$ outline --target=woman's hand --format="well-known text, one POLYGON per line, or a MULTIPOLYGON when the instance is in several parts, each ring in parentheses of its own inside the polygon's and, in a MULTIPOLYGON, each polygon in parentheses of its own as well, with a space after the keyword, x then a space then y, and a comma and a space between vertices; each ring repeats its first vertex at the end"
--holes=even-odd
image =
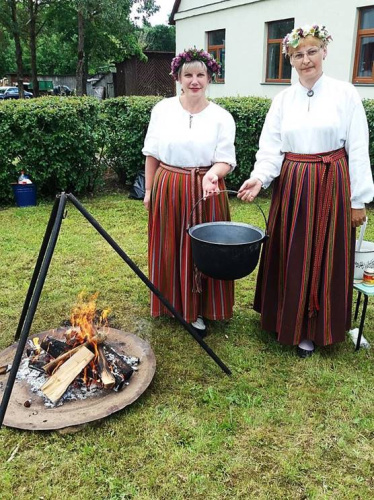
POLYGON ((351 212, 351 217, 352 227, 358 227, 362 225, 365 222, 366 218, 366 210, 365 208, 361 209, 353 209, 352 207, 351 212))
POLYGON ((208 171, 204 176, 202 181, 203 195, 204 199, 211 197, 215 194, 219 193, 218 181, 219 179, 218 175, 211 171, 208 171))
POLYGON ((146 189, 144 198, 143 203, 147 211, 149 211, 150 207, 151 190, 147 190, 146 189))
POLYGON ((262 186, 262 182, 258 179, 253 177, 253 178, 248 179, 243 183, 238 192, 238 193, 237 197, 243 201, 246 202, 252 202, 256 197, 260 191, 262 186))

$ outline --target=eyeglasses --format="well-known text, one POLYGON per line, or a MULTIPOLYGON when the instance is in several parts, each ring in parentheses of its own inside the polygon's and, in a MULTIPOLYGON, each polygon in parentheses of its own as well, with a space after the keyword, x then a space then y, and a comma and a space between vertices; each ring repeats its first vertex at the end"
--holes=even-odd
POLYGON ((309 58, 308 59, 314 58, 319 52, 320 50, 320 48, 312 48, 305 52, 299 52, 292 54, 293 59, 294 59, 297 61, 301 61, 303 60, 305 55, 309 58))

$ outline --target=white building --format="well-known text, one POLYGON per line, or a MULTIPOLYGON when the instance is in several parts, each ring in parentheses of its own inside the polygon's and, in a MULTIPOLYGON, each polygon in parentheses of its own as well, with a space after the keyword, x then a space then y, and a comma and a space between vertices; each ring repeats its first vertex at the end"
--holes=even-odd
POLYGON ((283 36, 293 28, 307 24, 324 24, 334 38, 328 48, 328 55, 324 65, 324 72, 329 76, 354 83, 362 97, 374 98, 374 0, 179 0, 175 0, 170 22, 176 25, 176 45, 177 53, 194 46, 206 49, 218 58, 224 64, 224 72, 220 81, 210 86, 210 97, 253 95, 271 97, 296 80, 297 74, 290 67, 281 52, 281 43, 283 36))

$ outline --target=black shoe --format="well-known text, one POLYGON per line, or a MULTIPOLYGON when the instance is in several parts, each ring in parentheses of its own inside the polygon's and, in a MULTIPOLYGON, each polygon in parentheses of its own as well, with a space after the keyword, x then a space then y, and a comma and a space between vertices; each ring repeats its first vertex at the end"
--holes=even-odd
POLYGON ((298 356, 298 357, 303 358, 307 358, 313 355, 314 351, 314 349, 312 350, 306 350, 298 346, 296 351, 298 356))
POLYGON ((202 338, 206 336, 207 334, 207 329, 202 316, 198 316, 195 322, 190 323, 190 324, 196 333, 202 338))
POLYGON ((194 327, 191 325, 193 329, 201 338, 205 338, 207 335, 207 328, 203 329, 199 329, 195 327, 194 327))

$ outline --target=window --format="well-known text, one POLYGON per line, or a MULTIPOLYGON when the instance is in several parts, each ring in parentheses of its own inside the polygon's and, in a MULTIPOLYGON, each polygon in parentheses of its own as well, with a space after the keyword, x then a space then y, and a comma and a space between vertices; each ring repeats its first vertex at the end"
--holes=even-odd
POLYGON ((215 82, 218 83, 224 83, 225 77, 225 29, 213 31, 207 33, 208 37, 208 51, 221 65, 221 71, 220 75, 216 75, 215 82))
POLYGON ((276 21, 268 23, 267 52, 266 77, 266 82, 290 83, 291 79, 291 67, 289 59, 282 54, 282 41, 286 34, 293 30, 294 24, 294 19, 288 19, 286 20, 276 21))
POLYGON ((353 81, 355 83, 374 83, 374 73, 373 69, 374 57, 374 6, 368 7, 359 9, 359 18, 358 27, 355 59, 353 81))

